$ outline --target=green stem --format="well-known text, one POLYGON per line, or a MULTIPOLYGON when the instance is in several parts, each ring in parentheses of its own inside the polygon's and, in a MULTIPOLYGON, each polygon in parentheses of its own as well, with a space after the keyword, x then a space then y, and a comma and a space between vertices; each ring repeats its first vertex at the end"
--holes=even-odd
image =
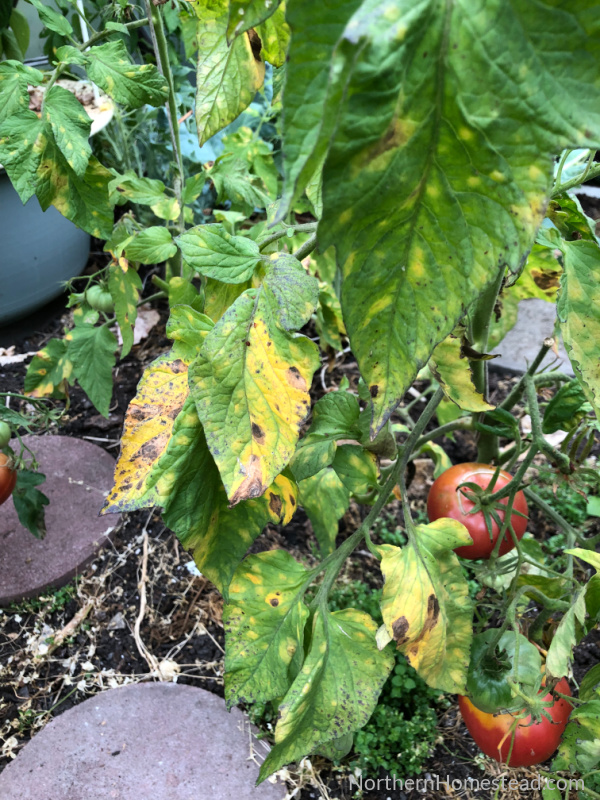
MULTIPOLYGON (((115 33, 115 31, 105 29, 93 34, 88 40, 77 46, 79 50, 83 51, 100 41, 108 37, 111 33, 115 33)), ((125 27, 129 30, 131 30, 148 25, 148 17, 144 17, 144 18, 127 23, 125 23, 125 27)))
POLYGON ((456 430, 473 430, 473 420, 469 417, 463 417, 449 422, 436 428, 432 431, 422 436, 417 443, 414 450, 418 450, 423 445, 428 442, 442 437, 456 430))
POLYGON ((307 223, 291 226, 286 226, 286 228, 271 235, 266 238, 259 243, 259 248, 261 251, 274 242, 282 238, 286 237, 291 228, 295 233, 308 232, 315 232, 317 228, 317 223, 307 223))
MULTIPOLYGON (((184 210, 182 196, 185 183, 185 177, 181 147, 179 125, 179 118, 176 100, 174 82, 168 52, 168 47, 161 13, 159 7, 154 5, 153 0, 144 0, 147 15, 158 69, 165 78, 168 86, 167 115, 177 173, 173 183, 174 192, 180 206, 179 225, 180 234, 185 231, 184 210)), ((183 257, 179 249, 177 255, 178 275, 183 278, 183 257)))
POLYGON ((303 245, 301 245, 297 251, 292 255, 300 261, 310 254, 317 246, 317 235, 313 234, 303 245))
MULTIPOLYGON (((482 354, 486 353, 492 316, 505 274, 504 270, 500 269, 495 279, 486 287, 477 300, 471 319, 471 334, 473 347, 482 354)), ((478 443, 478 461, 482 463, 490 463, 498 454, 498 437, 490 432, 480 432, 478 443)), ((475 388, 486 399, 488 395, 488 367, 487 360, 472 360, 471 365, 475 388)))
MULTIPOLYGON (((585 547, 589 548, 594 546, 595 540, 588 540, 572 526, 549 504, 542 498, 530 487, 525 487, 524 492, 528 500, 532 502, 548 517, 560 528, 565 532, 568 540, 575 540, 585 547)), ((568 547, 573 546, 570 543, 568 547)))
POLYGON ((553 341, 546 339, 532 362, 529 366, 526 372, 519 380, 499 407, 505 410, 509 410, 517 404, 521 398, 525 389, 526 377, 534 375, 541 363, 552 346, 553 341))
POLYGON ((554 200, 563 193, 582 184, 584 179, 587 180, 591 180, 600 175, 600 164, 595 164, 590 166, 588 170, 587 167, 583 174, 560 185, 556 185, 551 195, 554 200))
MULTIPOLYGON (((441 400, 443 396, 443 390, 439 388, 428 403, 407 439, 401 453, 391 471, 377 499, 369 513, 358 529, 347 539, 336 550, 319 565, 319 571, 327 570, 324 579, 311 605, 313 610, 325 601, 334 582, 343 564, 348 557, 359 544, 371 528, 385 506, 394 487, 404 472, 410 459, 410 455, 441 400)), ((411 522, 407 519, 407 525, 411 522)))
POLYGON ((552 446, 545 438, 542 431, 542 426, 535 384, 531 376, 526 374, 525 377, 525 382, 527 401, 532 427, 533 440, 537 447, 542 452, 565 474, 571 474, 572 471, 569 457, 552 446))

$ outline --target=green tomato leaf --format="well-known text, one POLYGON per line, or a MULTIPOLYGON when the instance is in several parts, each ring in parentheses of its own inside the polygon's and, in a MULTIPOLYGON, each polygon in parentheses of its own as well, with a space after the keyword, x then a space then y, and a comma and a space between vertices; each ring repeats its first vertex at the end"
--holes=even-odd
POLYGON ((114 334, 105 326, 97 327, 84 323, 74 327, 65 337, 68 344, 67 355, 73 364, 73 375, 96 408, 104 417, 108 418, 113 386, 112 371, 116 362, 117 341, 114 334))
POLYGON ((254 58, 248 35, 244 32, 228 46, 226 34, 228 23, 228 0, 215 0, 209 4, 198 4, 195 8, 198 18, 197 38, 198 52, 196 105, 195 113, 199 139, 201 145, 235 119, 252 101, 264 78, 264 66, 254 58))
POLYGON ((245 559, 235 572, 229 590, 229 599, 224 608, 223 621, 225 632, 225 693, 228 707, 243 702, 247 703, 266 702, 284 696, 302 665, 304 627, 310 613, 301 599, 309 572, 285 551, 271 550, 245 559))
POLYGON ((201 353, 190 369, 190 389, 195 399, 210 449, 217 464, 231 504, 262 495, 293 455, 298 439, 299 429, 310 408, 309 388, 313 374, 320 362, 316 346, 305 337, 293 337, 277 325, 276 314, 264 289, 245 291, 227 311, 207 337, 201 353))
MULTIPOLYGON (((15 8, 13 8, 10 14, 10 19, 9 23, 16 40, 18 46, 24 58, 28 49, 30 41, 30 29, 26 16, 15 8)), ((7 7, 10 4, 6 3, 7 7)))
POLYGON ((285 64, 287 51, 290 39, 290 30, 285 18, 285 4, 283 2, 270 17, 256 27, 256 32, 260 38, 262 47, 260 53, 262 60, 268 62, 276 67, 281 67, 285 64))
MULTIPOLYGON (((25 106, 15 92, 8 95, 8 100, 14 113, 6 116, 0 126, 0 160, 21 200, 24 205, 36 192, 37 170, 40 162, 39 143, 43 142, 44 122, 25 106)), ((12 80, 20 93, 21 79, 17 77, 12 80)), ((0 110, 0 121, 4 111, 0 110)), ((5 98, 4 91, 2 96, 3 102, 5 98)))
POLYGON ((40 0, 26 0, 34 6, 38 13, 40 19, 45 27, 63 37, 68 37, 73 33, 73 29, 66 16, 57 12, 52 8, 47 6, 40 0))
POLYGON ((307 324, 316 308, 318 303, 318 281, 312 276, 308 274, 300 262, 294 257, 290 255, 273 253, 266 263, 263 286, 272 306, 276 311, 279 324, 287 331, 297 330, 307 324))
POLYGON ((343 444, 337 448, 332 464, 334 470, 343 484, 351 494, 362 495, 377 487, 378 473, 376 455, 365 449, 359 444, 343 444))
POLYGON ((220 590, 227 597, 229 584, 234 572, 249 548, 268 522, 277 524, 289 522, 297 505, 295 484, 282 474, 278 476, 262 497, 244 502, 230 508, 217 468, 209 451, 193 399, 189 396, 174 423, 171 437, 164 452, 154 465, 147 481, 147 492, 164 508, 163 517, 166 525, 174 531, 185 548, 191 550, 197 566, 220 590))
POLYGON ((472 635, 472 604, 468 594, 468 586, 457 557, 452 551, 456 547, 473 543, 466 528, 459 522, 444 517, 428 525, 417 525, 414 533, 415 541, 401 548, 385 544, 378 549, 382 555, 381 567, 384 578, 381 608, 386 631, 419 674, 433 688, 464 694, 472 635))
POLYGON ((229 5, 229 12, 227 26, 227 38, 230 42, 233 37, 238 35, 243 32, 255 27, 266 20, 276 12, 281 0, 230 0, 229 5))
POLYGON ((305 662, 279 708, 279 717, 275 731, 275 743, 261 767, 259 782, 284 765, 298 760, 334 739, 338 739, 363 727, 373 712, 382 687, 395 663, 394 655, 388 650, 378 651, 375 640, 376 625, 370 616, 352 608, 332 613, 319 609, 314 615, 310 647, 305 662))
POLYGON ((51 126, 55 141, 67 162, 76 175, 80 177, 85 174, 91 154, 91 147, 89 143, 91 120, 73 93, 59 86, 53 86, 44 96, 44 120, 51 126))
POLYGON ((578 640, 578 629, 577 622, 582 627, 585 622, 586 613, 585 596, 587 586, 584 586, 573 599, 571 608, 565 613, 556 630, 548 650, 546 661, 546 672, 549 676, 560 678, 569 674, 570 664, 573 658, 572 651, 578 640))
POLYGON ((121 357, 122 359, 130 352, 134 338, 133 330, 137 316, 137 306, 142 288, 142 282, 136 270, 128 264, 124 258, 109 264, 108 277, 108 287, 115 306, 115 312, 123 343, 121 357))
POLYGON ((598 725, 598 719, 600 719, 600 691, 596 690, 592 697, 582 705, 575 707, 571 713, 569 721, 559 747, 559 751, 551 766, 554 771, 566 771, 586 774, 596 769, 600 763, 600 729, 598 725))
POLYGON ((135 235, 133 239, 125 245, 125 253, 128 259, 140 262, 144 264, 158 264, 163 262, 174 256, 177 251, 177 247, 174 242, 171 234, 165 226, 153 226, 144 229, 135 235))
POLYGON ((332 468, 326 467, 312 476, 300 481, 298 485, 299 491, 299 500, 311 522, 322 556, 328 556, 335 548, 335 543, 338 532, 338 523, 348 509, 350 498, 349 491, 332 468))
POLYGON ((88 62, 87 56, 77 48, 71 45, 63 45, 56 50, 55 57, 56 63, 73 64, 80 66, 86 66, 88 62))
POLYGON ((561 247, 564 258, 564 269, 557 305, 557 313, 565 346, 575 373, 579 379, 582 387, 598 418, 600 418, 600 360, 597 349, 600 338, 600 248, 596 241, 581 239, 577 241, 563 241, 561 247))
POLYGON ((134 203, 151 206, 160 202, 165 196, 165 184, 160 180, 141 177, 140 179, 133 171, 128 171, 123 175, 119 175, 112 180, 109 186, 109 190, 113 196, 115 192, 119 195, 134 203))
POLYGON ((131 109, 139 108, 146 104, 160 106, 165 103, 168 97, 168 86, 166 80, 153 64, 138 65, 133 63, 122 39, 106 44, 92 47, 86 52, 89 62, 87 68, 88 77, 116 101, 131 109))
POLYGON ((252 240, 242 236, 231 236, 221 224, 198 225, 188 230, 177 238, 176 241, 186 261, 196 272, 227 284, 235 284, 244 283, 251 278, 261 257, 258 245, 252 240))
MULTIPOLYGON (((600 86, 594 52, 599 48, 599 32, 590 27, 587 9, 577 4, 559 8, 525 2, 487 6, 475 15, 470 4, 447 4, 429 0, 417 4, 400 1, 391 5, 367 4, 350 21, 336 50, 335 76, 349 75, 324 170, 323 191, 324 212, 319 227, 319 241, 323 249, 334 243, 343 277, 342 304, 348 334, 362 374, 374 395, 373 434, 384 424, 421 367, 483 289, 502 271, 518 272, 541 221, 552 182, 553 158, 564 146, 597 146, 600 136, 600 86), (552 102, 536 86, 553 85, 552 102), (487 83, 484 95, 476 88, 483 74, 487 83), (522 141, 532 144, 526 158, 522 157, 522 141), (539 30, 552 31, 551 37, 538 37, 539 30), (572 58, 572 53, 582 51, 582 60, 572 58)), ((293 33, 287 85, 309 40, 314 43, 313 8, 301 3, 307 30, 296 34, 291 5, 288 14, 293 33)), ((302 122, 291 114, 290 98, 284 99, 284 124, 316 136, 305 111, 308 97, 300 102, 302 122)), ((311 149, 305 145, 300 161, 290 153, 287 193, 291 191, 293 172, 311 149)), ((297 81, 298 91, 306 92, 307 81, 297 81)), ((335 116, 335 102, 326 116, 335 116)))
POLYGON ((45 474, 28 470, 19 470, 17 474, 17 483, 12 496, 14 504, 20 523, 38 539, 43 539, 46 533, 45 516, 44 507, 49 504, 49 499, 40 491, 36 487, 44 483, 46 479, 45 474))
POLYGON ((576 379, 563 384, 545 408, 541 431, 545 434, 550 434, 560 430, 571 430, 574 419, 586 401, 586 396, 580 384, 576 379))

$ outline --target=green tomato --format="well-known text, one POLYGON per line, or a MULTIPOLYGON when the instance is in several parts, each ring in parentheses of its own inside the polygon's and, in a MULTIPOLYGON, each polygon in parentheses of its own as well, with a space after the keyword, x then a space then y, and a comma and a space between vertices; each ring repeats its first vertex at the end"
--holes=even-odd
POLYGON ((542 665, 540 653, 534 645, 524 636, 510 631, 503 633, 493 653, 489 653, 489 646, 496 633, 493 628, 474 637, 466 686, 467 694, 475 706, 485 713, 495 713, 500 710, 511 712, 517 711, 523 707, 523 700, 514 694, 508 681, 512 681, 518 685, 522 691, 531 696, 536 695, 540 689, 543 677, 541 669, 542 665), (516 647, 518 646, 518 661, 515 665, 516 647))
POLYGON ((11 438, 12 432, 10 427, 7 422, 1 421, 0 424, 0 449, 5 448, 9 443, 11 438))
POLYGON ((87 302, 92 309, 105 313, 111 313, 114 309, 114 304, 111 293, 98 284, 94 284, 86 290, 85 295, 87 302))

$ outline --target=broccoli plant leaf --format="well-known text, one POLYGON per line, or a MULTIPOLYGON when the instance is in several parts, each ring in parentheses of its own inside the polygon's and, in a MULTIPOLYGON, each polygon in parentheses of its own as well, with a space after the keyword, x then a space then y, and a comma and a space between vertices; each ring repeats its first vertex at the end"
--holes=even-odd
POLYGON ((262 765, 259 777, 259 782, 284 765, 298 760, 325 744, 360 729, 368 720, 374 709, 382 687, 396 662, 390 649, 378 651, 375 640, 376 625, 370 616, 355 609, 348 609, 332 613, 319 609, 314 615, 310 648, 304 664, 279 707, 279 717, 275 731, 275 744, 262 765))
POLYGON ((228 707, 243 702, 267 702, 285 695, 302 665, 304 627, 310 612, 301 599, 310 573, 284 550, 271 550, 245 559, 235 572, 229 590, 229 599, 224 609, 223 620, 225 631, 225 693, 228 707))
POLYGON ((130 351, 134 341, 133 330, 137 316, 137 307, 142 287, 142 282, 136 270, 130 266, 125 258, 122 257, 108 265, 108 287, 114 302, 116 315, 123 342, 121 358, 125 357, 130 351))
POLYGON ((215 0, 210 3, 197 4, 195 8, 198 18, 197 37, 198 53, 196 108, 196 120, 200 145, 204 144, 208 139, 235 119, 252 101, 264 78, 264 65, 255 59, 247 33, 243 33, 228 44, 226 35, 228 24, 228 0, 215 0))
MULTIPOLYGON (((311 47, 316 48, 314 19, 319 10, 298 1, 287 8, 293 36, 283 108, 286 133, 296 126, 299 133, 288 143, 285 197, 294 196, 296 177, 312 156, 317 157, 328 117, 334 117, 323 175, 323 210, 318 239, 323 250, 334 243, 343 278, 342 303, 345 324, 363 376, 373 394, 373 434, 381 428, 436 345, 450 333, 471 302, 504 268, 516 273, 532 245, 548 199, 554 157, 564 146, 597 147, 600 142, 600 75, 595 67, 600 33, 592 26, 585 4, 490 3, 474 8, 472 3, 397 0, 390 4, 365 3, 342 30, 331 27, 327 41, 336 60, 329 76, 323 71, 322 85, 299 79, 288 93, 292 75, 300 75, 311 47), (306 98, 296 96, 308 85, 318 93, 308 114, 306 98), (345 88, 342 103, 330 102, 332 95, 341 79, 345 88), (552 86, 552 102, 539 86, 552 86), (521 144, 529 142, 526 158, 521 144), (485 94, 478 88, 485 81, 485 94)), ((335 22, 343 25, 353 4, 345 3, 335 22)))
POLYGON ((319 361, 317 347, 305 337, 293 337, 279 326, 277 320, 278 310, 273 306, 263 286, 243 293, 226 312, 206 339, 201 353, 190 368, 190 388, 196 402, 209 447, 217 464, 231 504, 262 495, 293 455, 298 438, 299 429, 311 406, 308 390, 319 361))
POLYGON ((350 500, 350 492, 344 485, 333 468, 327 467, 300 482, 298 486, 299 490, 299 500, 311 522, 313 530, 323 556, 329 555, 335 548, 335 543, 338 532, 338 522, 348 509, 350 500))
POLYGON ((188 366, 200 348, 205 335, 213 327, 212 320, 187 306, 179 306, 172 310, 166 334, 174 340, 174 346, 169 352, 158 357, 143 373, 135 397, 130 403, 126 413, 119 457, 115 471, 115 482, 101 513, 114 513, 152 506, 158 504, 159 492, 156 485, 148 486, 154 465, 168 445, 172 432, 174 423, 188 396, 188 366))
POLYGON ((197 226, 186 231, 176 241, 187 263, 197 272, 213 279, 229 284, 240 284, 250 279, 261 257, 258 245, 252 240, 242 236, 232 236, 219 224, 197 226))
POLYGON ((133 64, 122 39, 105 44, 92 47, 85 53, 88 58, 87 72, 89 77, 111 97, 131 109, 135 109, 147 104, 154 106, 161 106, 168 99, 168 86, 166 80, 153 64, 133 64))
POLYGON ((463 410, 474 412, 490 411, 493 407, 485 401, 481 393, 477 392, 473 383, 470 363, 467 357, 462 354, 462 343, 460 338, 451 334, 444 341, 437 345, 431 356, 430 366, 438 379, 447 397, 463 410))
POLYGON ((382 556, 381 567, 384 579, 381 607, 385 628, 389 637, 393 638, 410 663, 431 687, 450 692, 464 693, 472 634, 472 606, 468 593, 468 587, 457 557, 452 551, 455 547, 473 543, 467 530, 460 522, 446 518, 441 518, 428 525, 416 525, 412 540, 403 548, 383 544, 379 549, 382 556))

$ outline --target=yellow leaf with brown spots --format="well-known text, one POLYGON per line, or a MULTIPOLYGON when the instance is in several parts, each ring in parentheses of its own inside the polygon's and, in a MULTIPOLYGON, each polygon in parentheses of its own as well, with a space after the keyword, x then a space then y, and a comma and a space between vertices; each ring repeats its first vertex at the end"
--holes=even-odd
POLYGON ((381 602, 382 615, 387 632, 423 679, 432 687, 453 693, 464 691, 472 636, 472 604, 468 595, 468 586, 453 548, 472 543, 465 526, 454 520, 443 518, 428 525, 417 525, 409 543, 403 548, 387 545, 380 546, 379 550, 382 556, 381 567, 385 582, 381 602))
POLYGON ((36 353, 29 365, 25 379, 25 394, 32 397, 48 397, 62 399, 68 396, 68 383, 73 371, 73 365, 67 354, 67 343, 62 339, 51 339, 46 346, 36 353))
POLYGON ((294 762, 330 742, 358 730, 365 725, 374 710, 382 687, 395 663, 394 655, 389 648, 379 652, 375 638, 377 625, 368 614, 351 608, 332 613, 320 607, 314 615, 309 650, 304 663, 279 707, 279 717, 275 731, 275 744, 262 766, 259 781, 288 763, 294 762))
POLYGON ((175 532, 184 547, 190 550, 198 567, 219 589, 226 597, 231 576, 250 547, 267 523, 288 524, 297 506, 297 488, 295 482, 285 475, 280 474, 262 497, 244 502, 230 509, 218 470, 209 451, 193 399, 188 397, 174 424, 171 437, 165 451, 154 465, 146 485, 156 504, 163 507, 163 518, 166 525, 175 532))
POLYGON ((285 695, 291 685, 290 668, 297 674, 302 664, 304 628, 309 612, 303 601, 303 596, 310 573, 284 550, 274 550, 247 557, 236 570, 229 588, 229 602, 225 605, 223 619, 225 630, 225 694, 228 707, 243 702, 266 702, 285 695))
MULTIPOLYGON (((244 292, 228 310, 207 337, 201 352, 190 368, 190 388, 196 403, 209 448, 219 469, 231 505, 261 496, 289 461, 295 451, 300 428, 310 409, 309 390, 313 374, 320 363, 317 346, 305 337, 291 335, 279 325, 278 311, 271 299, 273 295, 262 287, 244 292)), ((295 312, 294 321, 300 321, 295 312)))
POLYGON ((203 338, 212 326, 212 321, 188 306, 177 306, 172 311, 166 333, 176 341, 171 351, 159 357, 144 371, 135 396, 126 412, 120 455, 115 470, 115 482, 101 513, 114 513, 157 505, 159 494, 156 485, 149 486, 149 478, 155 463, 164 452, 171 437, 174 422, 182 409, 189 392, 188 385, 188 366, 202 344, 203 338))
POLYGON ((451 333, 444 341, 437 345, 431 356, 430 367, 438 379, 447 397, 463 410, 473 412, 480 412, 492 410, 493 406, 486 402, 482 394, 476 390, 473 382, 470 361, 462 351, 462 340, 457 336, 451 333))

